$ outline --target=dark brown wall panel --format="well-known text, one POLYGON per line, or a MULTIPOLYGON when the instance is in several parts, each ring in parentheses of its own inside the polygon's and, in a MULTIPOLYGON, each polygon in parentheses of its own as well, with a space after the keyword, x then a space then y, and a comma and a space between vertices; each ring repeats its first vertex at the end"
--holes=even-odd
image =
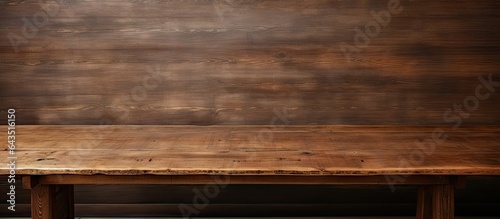
MULTIPOLYGON (((230 216, 282 217, 345 216, 404 216, 414 216, 416 208, 416 197, 417 189, 413 186, 396 186, 394 192, 387 186, 353 186, 267 185, 230 185, 225 188, 215 197, 210 199, 210 203, 204 208, 200 210, 198 216, 211 216, 215 217, 230 216)), ((91 185, 75 187, 75 199, 77 216, 164 216, 182 216, 179 206, 180 202, 192 206, 192 201, 196 194, 193 190, 203 191, 203 186, 151 185, 91 185)), ((500 177, 468 177, 466 188, 457 190, 456 195, 457 216, 500 216, 500 201, 497 196, 500 192, 500 177)), ((7 204, 0 203, 0 216, 6 215, 29 216, 29 190, 22 189, 19 181, 19 188, 16 192, 17 212, 12 212, 7 209, 7 204)), ((0 192, 7 193, 8 188, 6 176, 0 176, 0 192)))
MULTIPOLYGON (((462 103, 467 96, 474 95, 479 76, 487 77, 491 73, 493 80, 500 81, 500 31, 500 2, 495 0, 464 1, 400 0, 400 13, 392 15, 388 24, 369 28, 373 33, 368 43, 356 45, 357 28, 365 32, 365 25, 376 24, 372 12, 387 10, 389 1, 340 1, 332 0, 298 1, 278 0, 198 1, 194 0, 92 1, 81 0, 59 1, 26 1, 0 1, 0 4, 0 104, 0 110, 4 112, 10 107, 16 108, 18 123, 23 124, 269 124, 279 112, 287 119, 277 120, 276 124, 451 124, 443 119, 443 113, 455 103, 462 103), (358 50, 347 59, 341 48, 343 42, 358 50), (15 52, 10 39, 21 42, 15 52), (28 27, 35 25, 36 33, 28 27)), ((500 95, 498 86, 489 99, 479 101, 479 108, 463 120, 463 124, 499 124, 500 95)))

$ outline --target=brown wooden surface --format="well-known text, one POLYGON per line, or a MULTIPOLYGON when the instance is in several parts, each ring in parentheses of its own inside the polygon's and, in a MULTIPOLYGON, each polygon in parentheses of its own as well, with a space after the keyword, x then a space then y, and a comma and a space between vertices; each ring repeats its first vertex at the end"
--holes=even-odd
MULTIPOLYGON (((62 185, 66 184, 79 185, 154 185, 158 184, 165 185, 195 185, 218 184, 223 184, 224 188, 228 184, 242 184, 247 185, 251 184, 270 185, 357 185, 383 185, 388 184, 386 176, 293 176, 258 175, 244 176, 213 176, 199 175, 195 176, 187 175, 164 176, 156 175, 136 175, 132 176, 101 175, 49 175, 45 176, 30 176, 35 178, 39 178, 39 183, 49 185, 62 185)), ((444 176, 407 176, 404 181, 393 182, 396 185, 442 185, 451 183, 449 178, 444 176)))
POLYGON ((74 198, 73 185, 38 185, 31 189, 31 209, 32 219, 71 219, 75 218, 74 211, 74 198))
POLYGON ((22 180, 22 185, 24 189, 31 189, 38 185, 39 185, 39 177, 35 176, 26 175, 19 178, 23 179, 22 180))
MULTIPOLYGON (((296 124, 361 124, 454 125, 442 117, 444 112, 476 91, 479 76, 493 75, 494 81, 499 81, 499 32, 495 27, 500 23, 499 2, 494 0, 464 1, 400 1, 404 8, 367 46, 347 61, 339 47, 340 42, 352 44, 356 29, 374 20, 369 12, 387 9, 387 1, 343 0, 291 1, 282 0, 210 1, 189 0, 185 1, 70 1, 44 2, 28 0, 0 2, 0 58, 0 113, 16 107, 18 124, 194 124, 205 125, 224 124, 239 125, 296 124), (57 5, 58 10, 36 34, 14 52, 7 36, 12 33, 21 34, 25 18, 30 19, 47 4, 57 5), (151 87, 141 101, 131 101, 133 89, 151 82, 148 69, 157 67, 161 78, 160 85, 151 87)), ((217 173, 226 174, 301 174, 364 175, 393 174, 499 174, 497 131, 462 131, 449 133, 450 139, 441 145, 420 164, 400 167, 401 160, 410 157, 417 146, 408 144, 409 140, 430 138, 412 129, 377 131, 333 131, 334 138, 318 130, 293 133, 282 130, 272 134, 273 140, 240 140, 250 134, 250 139, 258 138, 260 130, 245 134, 223 131, 217 131, 184 140, 189 134, 168 128, 168 135, 153 132, 134 139, 136 132, 90 131, 83 129, 87 134, 67 132, 65 137, 49 136, 46 141, 33 135, 18 135, 35 141, 35 146, 21 144, 20 172, 30 173, 179 174, 212 174, 215 165, 217 173), (165 148, 172 149, 174 159, 166 153, 155 153, 165 148), (368 150, 365 145, 377 146, 368 150)), ((481 100, 478 110, 462 119, 463 125, 499 125, 500 94, 493 94, 486 100, 481 100)))
POLYGON ((417 219, 431 219, 432 217, 432 205, 433 201, 432 196, 431 189, 428 188, 431 186, 420 186, 418 192, 417 206, 417 210, 416 215, 417 219))
MULTIPOLYGON (((448 138, 433 149, 429 146, 420 146, 415 142, 431 139, 436 127, 380 126, 288 126, 281 129, 274 129, 264 126, 39 126, 18 126, 16 130, 17 158, 17 174, 86 174, 139 175, 143 174, 166 175, 228 174, 237 175, 392 175, 396 174, 479 175, 500 175, 500 149, 498 139, 500 135, 500 128, 492 126, 466 127, 454 131, 441 127, 448 138)), ((7 174, 7 166, 1 168, 0 174, 7 174)), ((7 157, 7 151, 2 151, 0 156, 7 157)), ((404 180, 395 176, 391 181, 404 180)))
POLYGON ((421 186, 418 192, 417 213, 417 219, 454 219, 455 207, 455 188, 451 185, 430 185, 428 186, 421 186))
POLYGON ((455 189, 450 185, 432 185, 432 186, 427 187, 431 189, 432 195, 432 219, 454 219, 455 205, 455 197, 454 199, 455 189))
MULTIPOLYGON (((500 33, 496 27, 500 25, 500 1, 494 0, 441 1, 427 0, 412 1, 400 0, 403 12, 391 16, 391 22, 372 38, 369 45, 353 56, 351 61, 346 60, 339 46, 343 42, 353 45, 357 27, 363 29, 366 23, 374 20, 370 12, 386 10, 388 0, 373 1, 359 0, 317 0, 309 1, 269 0, 200 1, 196 0, 146 1, 121 0, 109 1, 27 1, 0 1, 0 111, 4 112, 10 107, 16 107, 19 124, 212 124, 255 124, 268 125, 275 115, 272 109, 286 110, 290 124, 417 124, 430 125, 455 123, 443 121, 443 113, 455 103, 463 103, 464 98, 474 94, 479 75, 493 74, 493 80, 500 81, 499 62, 500 33), (58 12, 15 52, 7 36, 10 32, 22 36, 23 16, 30 20, 45 5, 58 6, 58 12), (147 81, 151 86, 143 100, 134 102, 131 94, 134 87, 143 86, 143 80, 149 76, 148 68, 157 67, 164 80, 154 89, 154 80, 147 81)), ((463 118, 463 125, 499 124, 500 95, 494 93, 468 118, 463 118)))

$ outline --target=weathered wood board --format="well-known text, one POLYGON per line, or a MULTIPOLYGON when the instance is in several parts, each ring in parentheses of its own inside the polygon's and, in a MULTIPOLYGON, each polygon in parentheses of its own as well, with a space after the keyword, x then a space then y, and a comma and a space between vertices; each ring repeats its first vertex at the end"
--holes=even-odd
MULTIPOLYGON (((16 131, 18 138, 16 147, 17 163, 17 174, 23 175, 74 174, 141 175, 145 174, 164 175, 312 175, 364 175, 500 175, 500 128, 496 126, 470 127, 456 130, 442 128, 442 132, 436 132, 435 127, 383 126, 288 126, 281 128, 272 128, 267 126, 62 126, 19 126, 16 131)), ((0 174, 7 174, 8 170, 7 166, 0 168, 0 174)), ((7 158, 7 151, 2 151, 0 155, 7 158)))
POLYGON ((499 82, 500 44, 500 2, 495 0, 445 1, 422 0, 412 1, 316 0, 312 1, 266 0, 188 0, 94 1, 84 0, 42 1, 0 1, 0 112, 12 107, 18 109, 19 124, 194 124, 201 125, 230 124, 269 125, 275 114, 273 110, 286 113, 289 124, 353 124, 452 125, 460 119, 462 124, 491 125, 500 124, 498 86, 480 90, 483 94, 492 93, 485 100, 481 100, 470 114, 450 113, 445 120, 442 115, 455 104, 463 104, 468 96, 475 96, 480 76, 499 82))

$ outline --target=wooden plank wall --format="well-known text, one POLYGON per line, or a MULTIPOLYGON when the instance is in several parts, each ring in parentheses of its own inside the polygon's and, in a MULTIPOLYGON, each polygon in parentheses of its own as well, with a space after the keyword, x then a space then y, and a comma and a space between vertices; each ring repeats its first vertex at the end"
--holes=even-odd
POLYGON ((288 124, 437 124, 450 125, 463 116, 463 124, 499 124, 500 95, 494 94, 478 103, 479 107, 472 115, 452 113, 445 120, 442 115, 456 103, 462 104, 469 95, 474 96, 479 76, 488 77, 491 73, 493 81, 500 81, 498 69, 500 36, 497 26, 500 22, 499 1, 493 0, 444 1, 423 0, 352 1, 338 0, 291 1, 287 0, 125 0, 103 1, 77 0, 0 1, 0 73, 0 109, 3 113, 9 107, 17 108, 18 124, 269 124, 277 114, 283 114, 288 124))
MULTIPOLYGON (((500 86, 479 90, 484 93, 492 92, 488 98, 482 98, 469 116, 468 111, 451 113, 444 119, 443 114, 476 93, 479 75, 499 82, 500 40, 500 1, 492 0, 310 0, 124 0, 102 1, 78 0, 0 0, 0 113, 5 116, 7 108, 16 108, 16 124, 190 124, 203 125, 226 124, 378 124, 453 125, 462 120, 461 125, 486 124, 499 124, 500 86), (382 15, 390 13, 390 21, 382 15)), ((273 208, 258 206, 254 210, 268 216, 300 215, 300 207, 310 202, 308 209, 328 209, 317 214, 335 214, 336 210, 349 209, 349 205, 330 205, 326 207, 320 204, 342 203, 349 194, 377 204, 377 197, 387 195, 385 188, 368 194, 362 189, 348 193, 336 190, 287 187, 274 194, 273 208), (308 195, 324 193, 339 200, 322 196, 319 201, 308 195), (283 194, 293 194, 294 206, 287 202, 291 197, 283 194)), ((179 213, 175 203, 192 197, 192 187, 151 188, 128 186, 77 188, 77 202, 91 204, 97 196, 105 206, 93 211, 105 213, 111 203, 131 203, 143 200, 145 194, 149 194, 155 203, 172 203, 172 214, 179 213), (129 196, 112 198, 117 192, 129 196), (150 191, 167 191, 160 194, 150 191)), ((230 204, 204 211, 200 215, 217 216, 228 212, 237 215, 253 212, 252 208, 242 208, 238 211, 228 211, 238 204, 259 203, 260 197, 248 197, 244 195, 260 194, 255 189, 269 190, 276 187, 246 187, 230 187, 214 203, 230 204)), ((472 199, 480 194, 490 194, 496 184, 486 182, 486 186, 462 196, 472 213, 498 214, 498 204, 488 205, 493 199, 472 199)), ((410 203, 401 214, 412 213, 413 193, 403 189, 397 198, 379 200, 389 208, 374 210, 364 205, 354 205, 351 212, 364 212, 385 215, 394 214, 395 199, 410 203)))

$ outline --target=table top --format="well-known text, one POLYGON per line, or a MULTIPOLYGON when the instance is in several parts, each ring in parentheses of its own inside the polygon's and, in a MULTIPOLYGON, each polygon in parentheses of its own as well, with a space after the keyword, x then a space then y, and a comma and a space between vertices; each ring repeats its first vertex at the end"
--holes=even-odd
MULTIPOLYGON (((313 125, 301 126, 185 126, 129 125, 125 126, 29 125, 18 125, 16 129, 16 146, 15 150, 16 174, 21 175, 70 174, 142 175, 146 174, 161 175, 201 175, 212 174, 235 175, 409 175, 500 175, 500 126, 467 126, 454 130, 448 126, 317 126, 313 125)), ((10 168, 6 165, 1 165, 0 174, 8 174, 10 168)), ((7 147, 0 152, 3 158, 9 157, 7 147)), ((7 131, 0 133, 1 139, 7 139, 7 131)), ((3 130, 7 130, 7 126, 0 126, 3 130)))

